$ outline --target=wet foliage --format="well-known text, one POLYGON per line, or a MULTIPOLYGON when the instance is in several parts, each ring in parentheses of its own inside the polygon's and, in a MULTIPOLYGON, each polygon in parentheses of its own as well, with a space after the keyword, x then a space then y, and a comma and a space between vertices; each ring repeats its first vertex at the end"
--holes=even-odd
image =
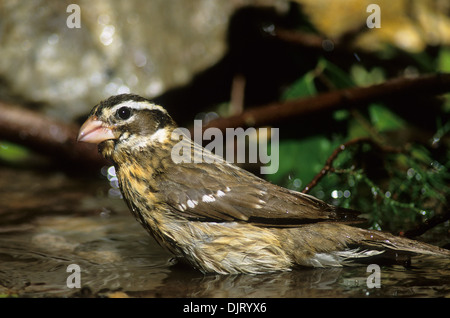
MULTIPOLYGON (((414 120, 397 112, 399 107, 388 103, 372 102, 365 110, 341 109, 333 112, 324 119, 329 127, 301 139, 287 138, 280 142, 280 168, 276 174, 267 176, 273 183, 280 183, 294 190, 301 191, 324 167, 325 161, 340 145, 351 140, 364 139, 360 142, 356 142, 341 152, 333 162, 333 169, 309 193, 334 204, 355 208, 364 212, 369 220, 370 227, 396 232, 402 232, 412 228, 437 215, 448 213, 448 199, 450 192, 450 157, 449 140, 450 124, 448 120, 449 106, 449 95, 440 96, 434 112, 434 124, 430 126, 415 125, 414 120), (363 142, 367 137, 375 143, 363 142)), ((375 84, 385 81, 384 74, 388 72, 382 67, 366 69, 361 62, 355 61, 347 71, 323 58, 318 63, 316 67, 301 77, 285 90, 283 98, 290 99, 317 94, 322 83, 326 82, 329 87, 342 88, 375 84)), ((411 114, 428 113, 430 104, 436 104, 436 96, 430 96, 419 105, 412 103, 406 98, 397 102, 410 109, 411 114)), ((448 71, 450 56, 448 49, 442 47, 438 52, 434 70, 438 72, 448 71)), ((414 69, 419 70, 420 65, 414 65, 414 69)))

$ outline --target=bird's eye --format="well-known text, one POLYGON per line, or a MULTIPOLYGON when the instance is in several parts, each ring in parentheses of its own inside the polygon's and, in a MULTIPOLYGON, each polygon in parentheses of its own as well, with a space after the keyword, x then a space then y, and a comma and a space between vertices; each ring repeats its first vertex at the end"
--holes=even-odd
POLYGON ((123 120, 129 119, 131 116, 131 109, 128 107, 121 107, 121 108, 117 110, 116 115, 119 118, 123 120))

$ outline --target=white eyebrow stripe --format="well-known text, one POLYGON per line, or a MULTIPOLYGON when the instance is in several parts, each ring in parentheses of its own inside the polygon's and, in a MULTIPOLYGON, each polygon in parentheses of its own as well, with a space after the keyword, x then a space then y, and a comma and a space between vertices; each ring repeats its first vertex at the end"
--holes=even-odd
POLYGON ((114 106, 111 110, 114 113, 120 108, 125 106, 133 109, 140 110, 146 109, 147 110, 158 110, 164 112, 162 113, 167 113, 167 111, 161 106, 154 104, 150 102, 146 102, 129 100, 130 101, 126 101, 114 106))

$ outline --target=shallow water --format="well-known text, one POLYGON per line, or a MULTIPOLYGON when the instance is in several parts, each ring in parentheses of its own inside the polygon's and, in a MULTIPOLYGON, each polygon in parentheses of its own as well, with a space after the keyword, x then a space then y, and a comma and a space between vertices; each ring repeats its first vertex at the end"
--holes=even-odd
POLYGON ((380 278, 380 288, 368 288, 367 279, 372 272, 368 272, 366 267, 323 269, 296 269, 290 272, 261 275, 204 275, 187 266, 179 264, 149 236, 133 218, 122 200, 111 192, 109 181, 105 177, 92 178, 68 177, 61 173, 48 173, 0 168, 0 296, 39 297, 262 297, 450 297, 450 261, 423 257, 413 258, 412 266, 407 268, 398 265, 381 267, 380 278), (66 271, 71 263, 80 267, 80 287, 69 288, 68 284, 74 283, 72 271, 66 271))

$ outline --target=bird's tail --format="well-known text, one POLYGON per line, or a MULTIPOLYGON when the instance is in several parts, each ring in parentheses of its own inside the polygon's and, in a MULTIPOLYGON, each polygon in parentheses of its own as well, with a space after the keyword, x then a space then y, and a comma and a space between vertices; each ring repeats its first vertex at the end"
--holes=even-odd
POLYGON ((353 263, 365 263, 372 260, 373 257, 380 258, 389 262, 391 259, 396 262, 401 261, 406 256, 405 261, 409 260, 409 256, 415 254, 430 255, 443 258, 450 258, 450 250, 402 237, 392 235, 392 234, 375 230, 368 230, 343 224, 329 223, 315 223, 317 224, 303 226, 296 229, 288 229, 292 239, 286 241, 287 244, 292 244, 293 256, 297 264, 316 267, 320 267, 350 265, 353 263))
POLYGON ((384 232, 368 230, 363 230, 366 232, 363 239, 360 241, 360 245, 365 247, 374 249, 378 250, 387 250, 396 252, 401 253, 409 253, 416 254, 431 255, 441 257, 446 257, 450 258, 450 250, 449 250, 425 243, 418 241, 402 237, 392 235, 392 234, 384 232))

